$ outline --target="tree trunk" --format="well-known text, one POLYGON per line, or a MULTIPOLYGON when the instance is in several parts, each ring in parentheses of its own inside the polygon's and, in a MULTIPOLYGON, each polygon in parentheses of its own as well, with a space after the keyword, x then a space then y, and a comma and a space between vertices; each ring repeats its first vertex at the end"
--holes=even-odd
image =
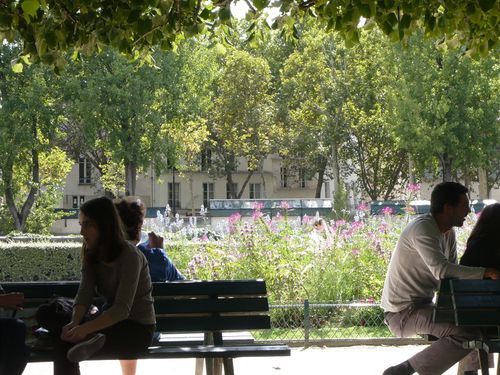
POLYGON ((264 172, 264 160, 261 160, 260 165, 260 173, 262 184, 262 198, 265 199, 267 198, 266 185, 265 177, 264 172))
POLYGON ((236 198, 239 199, 241 199, 241 195, 242 196, 245 189, 250 179, 254 172, 255 171, 249 171, 241 188, 236 198))
POLYGON ((339 190, 340 184, 340 173, 339 169, 338 152, 338 148, 336 144, 335 143, 332 147, 332 161, 333 183, 333 196, 335 196, 339 190))
MULTIPOLYGON (((5 186, 5 197, 10 212, 13 218, 16 229, 21 232, 25 232, 26 222, 28 217, 34 204, 36 195, 39 190, 40 181, 39 166, 39 155, 37 150, 34 147, 31 151, 32 165, 32 182, 30 190, 20 211, 17 209, 14 196, 13 183, 13 160, 7 163, 7 167, 3 172, 3 178, 5 186)), ((37 135, 37 131, 36 124, 34 124, 32 129, 34 134, 34 140, 36 143, 37 135)))
POLYGON ((194 198, 193 181, 192 172, 188 172, 188 180, 190 192, 191 206, 191 216, 195 216, 195 213, 194 198))
POLYGON ((409 184, 415 185, 414 167, 414 164, 412 156, 409 153, 408 155, 408 168, 409 184))
POLYGON ((442 171, 443 175, 443 182, 448 182, 453 181, 452 174, 452 160, 447 153, 443 153, 440 158, 442 171))
POLYGON ((136 164, 132 161, 128 160, 125 160, 125 195, 129 196, 130 195, 135 195, 136 183, 137 168, 136 164))
POLYGON ((316 187, 315 196, 315 198, 320 198, 321 196, 321 192, 324 181, 324 177, 326 168, 326 163, 327 165, 326 159, 323 159, 321 164, 319 165, 318 174, 318 179, 316 187))
POLYGON ((481 168, 478 169, 479 189, 479 198, 482 199, 488 199, 489 195, 487 183, 487 174, 485 169, 481 168))

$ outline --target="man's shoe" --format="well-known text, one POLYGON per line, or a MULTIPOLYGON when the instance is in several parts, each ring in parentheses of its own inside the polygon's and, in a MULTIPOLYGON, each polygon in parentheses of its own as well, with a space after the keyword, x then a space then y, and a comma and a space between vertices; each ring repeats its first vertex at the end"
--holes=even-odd
POLYGON ((68 360, 75 362, 85 361, 102 348, 105 342, 105 334, 98 333, 89 339, 81 342, 72 347, 68 352, 67 355, 68 360))
POLYGON ((415 371, 408 361, 406 361, 398 365, 390 367, 385 370, 382 375, 409 375, 414 374, 415 371))

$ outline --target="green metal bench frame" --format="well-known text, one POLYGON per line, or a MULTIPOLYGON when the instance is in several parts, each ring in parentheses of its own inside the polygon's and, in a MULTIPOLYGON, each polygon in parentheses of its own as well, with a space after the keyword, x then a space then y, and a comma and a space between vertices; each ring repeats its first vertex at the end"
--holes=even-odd
MULTIPOLYGON (((264 280, 223 280, 221 281, 184 281, 164 283, 153 283, 153 293, 157 326, 156 330, 162 333, 203 333, 204 339, 202 343, 181 341, 177 342, 170 340, 156 344, 134 358, 138 359, 181 358, 205 358, 207 374, 220 374, 222 364, 226 375, 234 375, 233 357, 290 356, 290 350, 287 345, 243 344, 235 343, 235 340, 225 338, 224 332, 270 329, 271 325, 266 286, 264 280)), ((78 282, 15 282, 13 283, 1 283, 6 292, 24 292, 26 307, 36 307, 55 296, 75 297, 78 287, 78 282)), ((30 362, 53 361, 52 352, 31 352, 30 362)), ((134 359, 129 357, 106 357, 97 355, 91 360, 110 359, 134 359)))
MULTIPOLYGON (((500 281, 495 280, 444 279, 440 281, 433 317, 433 321, 437 323, 450 323, 460 326, 466 326, 482 328, 487 335, 485 339, 478 339, 462 343, 465 349, 478 349, 482 375, 489 374, 488 353, 500 353, 500 345, 499 333, 500 321, 500 281)), ((500 364, 497 368, 497 374, 500 375, 500 364)))

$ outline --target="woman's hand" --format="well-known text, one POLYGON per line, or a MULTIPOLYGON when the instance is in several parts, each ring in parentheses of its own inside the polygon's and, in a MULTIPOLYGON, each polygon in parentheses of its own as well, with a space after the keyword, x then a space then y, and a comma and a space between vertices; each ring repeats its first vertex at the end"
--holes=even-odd
POLYGON ((71 322, 62 328, 61 339, 68 342, 77 343, 82 341, 87 337, 89 333, 88 333, 83 325, 79 325, 73 322, 71 322))
POLYGON ((2 294, 0 294, 0 307, 3 307, 7 309, 20 310, 22 310, 22 305, 24 301, 24 294, 15 292, 14 293, 2 294))

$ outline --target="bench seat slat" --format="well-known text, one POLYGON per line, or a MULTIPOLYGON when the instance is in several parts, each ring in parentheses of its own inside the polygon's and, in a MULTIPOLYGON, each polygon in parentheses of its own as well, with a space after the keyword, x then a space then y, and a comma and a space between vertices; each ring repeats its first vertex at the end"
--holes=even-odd
MULTIPOLYGON (((286 345, 224 345, 220 346, 206 345, 196 345, 194 346, 162 347, 163 346, 154 347, 150 347, 148 351, 131 357, 103 356, 97 355, 91 358, 91 360, 128 359, 151 359, 174 358, 226 358, 249 357, 274 356, 290 356, 290 348, 286 345)), ((30 358, 30 362, 45 362, 53 360, 52 352, 32 352, 30 358)))
POLYGON ((170 314, 191 312, 210 313, 233 312, 265 312, 269 310, 268 302, 266 298, 235 298, 213 299, 202 298, 198 299, 155 299, 155 310, 156 314, 170 314))

